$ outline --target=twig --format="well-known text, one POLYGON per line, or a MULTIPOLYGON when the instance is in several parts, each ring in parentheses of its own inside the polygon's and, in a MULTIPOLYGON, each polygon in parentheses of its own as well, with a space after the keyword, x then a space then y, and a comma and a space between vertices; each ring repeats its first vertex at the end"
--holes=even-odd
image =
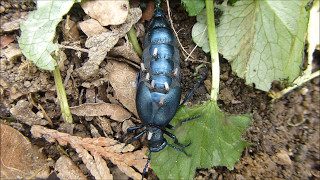
MULTIPOLYGON (((187 61, 188 61, 188 59, 191 55, 196 48, 197 48, 200 41, 202 40, 203 36, 205 33, 207 29, 207 26, 206 26, 200 37, 200 38, 193 49, 192 50, 190 54, 189 56, 188 54, 188 57, 184 60, 187 61)), ((196 60, 189 60, 192 62, 198 62, 210 64, 210 63, 206 61, 196 60)))
POLYGON ((121 62, 125 62, 133 66, 138 69, 140 69, 140 66, 137 65, 131 61, 125 58, 118 58, 107 56, 105 57, 108 59, 113 60, 121 62))
POLYGON ((89 50, 87 49, 82 48, 78 47, 76 47, 64 45, 59 44, 59 46, 58 44, 59 48, 72 49, 77 51, 86 52, 84 53, 89 53, 89 50))
POLYGON ((29 99, 33 105, 34 106, 40 111, 41 110, 45 118, 49 123, 49 124, 53 129, 53 126, 54 128, 53 123, 51 119, 47 114, 43 107, 42 108, 41 104, 36 104, 32 96, 32 93, 29 94, 29 99))
MULTIPOLYGON (((171 24, 171 28, 172 28, 175 34, 175 35, 177 38, 178 43, 184 53, 185 53, 190 57, 194 59, 194 57, 186 51, 183 47, 181 43, 178 35, 173 25, 173 22, 171 18, 171 13, 170 9, 169 2, 170 1, 166 0, 167 5, 167 9, 170 23, 171 24)), ((183 54, 184 56, 186 55, 184 54, 183 54)))

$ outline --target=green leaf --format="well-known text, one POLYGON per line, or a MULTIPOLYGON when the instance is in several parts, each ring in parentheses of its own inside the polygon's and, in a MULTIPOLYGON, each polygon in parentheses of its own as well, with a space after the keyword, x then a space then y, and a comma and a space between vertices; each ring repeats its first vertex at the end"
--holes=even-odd
POLYGON ((27 20, 20 25, 21 32, 21 36, 19 39, 19 46, 26 58, 33 62, 38 67, 45 70, 53 70, 57 63, 50 54, 58 49, 58 45, 52 41, 54 40, 55 34, 57 24, 61 21, 63 15, 65 15, 71 8, 75 1, 53 1, 37 1, 37 10, 32 12, 28 14, 27 20))
MULTIPOLYGON (((151 164, 153 169, 160 179, 193 179, 196 168, 209 168, 213 166, 225 166, 229 169, 233 169, 235 163, 239 158, 244 148, 251 144, 241 138, 241 135, 245 129, 251 122, 251 115, 231 115, 221 112, 214 101, 209 101, 193 109, 186 107, 180 108, 172 122, 172 126, 178 124, 181 120, 200 115, 201 117, 184 123, 173 132, 178 138, 180 143, 185 144, 192 143, 189 147, 183 148, 191 157, 186 156, 185 154, 168 147, 161 151, 156 153, 152 153, 151 164)), ((167 142, 176 146, 170 138, 166 136, 167 142)))
MULTIPOLYGON (((307 0, 275 1, 260 0, 258 1, 249 0, 247 1, 237 1, 232 7, 225 4, 217 6, 224 12, 220 19, 220 25, 216 28, 217 34, 219 53, 230 62, 233 70, 240 77, 245 79, 247 84, 255 84, 255 88, 265 91, 269 90, 273 81, 276 80, 282 81, 287 80, 292 83, 300 74, 304 53, 304 39, 307 28, 308 16, 305 7, 307 0)), ((191 34, 198 34, 204 30, 199 28, 191 34)), ((196 23, 195 26, 201 26, 199 24, 206 24, 201 21, 196 23)), ((193 36, 195 43, 198 41, 193 36)), ((202 48, 206 49, 206 45, 202 48)), ((206 44, 204 41, 202 44, 206 44)))
POLYGON ((217 34, 219 51, 226 59, 230 61, 233 70, 237 73, 239 77, 246 79, 247 84, 255 84, 257 89, 267 91, 271 88, 271 83, 275 80, 282 80, 287 79, 291 82, 299 76, 301 71, 301 66, 303 59, 304 43, 304 39, 307 28, 308 17, 305 8, 308 0, 274 1, 260 0, 258 1, 239 1, 232 7, 225 5, 220 6, 224 12, 220 24, 217 28, 217 34))
POLYGON ((190 16, 194 16, 198 15, 205 6, 205 4, 204 0, 181 0, 181 2, 185 7, 189 15, 190 16))
POLYGON ((204 52, 207 53, 210 51, 209 46, 208 33, 206 21, 206 13, 205 8, 204 10, 200 12, 201 13, 197 15, 197 23, 193 26, 192 31, 192 37, 193 41, 197 44, 197 46, 201 47, 204 52))

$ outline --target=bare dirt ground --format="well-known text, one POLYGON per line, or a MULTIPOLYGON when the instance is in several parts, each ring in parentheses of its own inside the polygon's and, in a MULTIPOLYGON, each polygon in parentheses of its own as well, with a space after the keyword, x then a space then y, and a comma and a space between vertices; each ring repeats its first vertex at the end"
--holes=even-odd
MULTIPOLYGON (((320 154, 319 150, 320 138, 319 104, 320 100, 319 91, 320 78, 318 77, 273 102, 267 93, 255 89, 246 85, 244 81, 235 75, 227 61, 221 58, 220 90, 218 103, 221 109, 231 114, 253 114, 253 123, 242 137, 253 144, 244 151, 240 160, 231 171, 223 167, 214 167, 210 169, 198 169, 195 178, 201 179, 320 179, 320 154)), ((14 60, 9 60, 1 54, 1 87, 0 85, 1 99, 0 113, 1 123, 9 125, 18 130, 24 135, 30 139, 32 143, 40 147, 47 157, 56 160, 64 153, 56 144, 33 138, 30 133, 30 125, 15 120, 10 109, 17 104, 19 100, 31 101, 30 94, 36 103, 41 104, 46 113, 53 120, 53 127, 48 127, 66 132, 67 130, 60 116, 60 107, 57 105, 53 77, 51 73, 40 70, 19 56, 14 60)), ((184 9, 180 6, 173 9, 173 20, 175 29, 179 31, 179 37, 185 49, 189 52, 193 49, 194 45, 191 38, 191 26, 196 22, 195 18, 188 17, 184 9)), ((20 2, 16 1, 1 1, 1 25, 19 19, 25 13, 34 9, 35 5, 32 1, 20 2)), ((69 82, 65 84, 69 105, 73 107, 91 96, 84 96, 84 92, 92 92, 81 85, 84 81, 74 78, 70 78, 69 82)), ((202 63, 190 61, 182 62, 182 81, 183 95, 185 97, 199 79, 193 76, 196 67, 202 63)), ((97 127, 99 133, 104 131, 93 120, 75 117, 74 130, 73 134, 82 137, 92 137, 91 125, 97 127)), ((87 55, 83 54, 79 59, 74 50, 67 50, 66 55, 76 62, 65 61, 65 71, 60 72, 64 80, 72 63, 76 69, 84 61, 87 55)), ((93 178, 73 149, 69 146, 64 148, 73 161, 89 179, 93 178)), ((198 104, 207 99, 208 93, 203 83, 190 100, 191 104, 198 104)), ((108 137, 119 138, 122 134, 123 123, 109 120, 107 127, 112 130, 108 137)), ((17 39, 21 33, 18 28, 7 33, 1 28, 1 42, 5 36, 10 36, 12 40, 10 46, 17 47, 17 39)), ((209 62, 210 57, 197 48, 193 54, 194 59, 201 61, 209 62)), ((107 83, 92 91, 97 93, 101 100, 112 101, 113 99, 99 92, 104 88, 113 90, 107 83)), ((283 89, 283 85, 274 82, 273 90, 283 89)), ((145 139, 141 139, 141 142, 135 142, 134 146, 138 147, 146 144, 145 139)), ((153 173, 149 173, 148 179, 157 178, 153 173)), ((37 114, 39 110, 32 107, 33 112, 37 114)), ((1 52, 10 47, 1 47, 1 52)), ((210 81, 210 70, 206 78, 210 81)), ((137 123, 134 118, 129 123, 137 123)), ((316 55, 317 60, 319 64, 319 55, 316 55)), ((319 68, 317 63, 314 68, 319 68)))

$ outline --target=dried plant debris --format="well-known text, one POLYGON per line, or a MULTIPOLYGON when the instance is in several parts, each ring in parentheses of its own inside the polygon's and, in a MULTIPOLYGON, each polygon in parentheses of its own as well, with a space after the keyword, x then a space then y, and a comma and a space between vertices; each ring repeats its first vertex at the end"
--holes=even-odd
POLYGON ((7 48, 3 50, 2 49, 1 55, 2 57, 2 53, 8 60, 9 61, 15 61, 17 58, 22 56, 22 53, 17 44, 12 43, 10 44, 9 44, 7 48))
POLYGON ((126 41, 123 45, 112 48, 108 54, 108 56, 112 56, 116 57, 121 56, 132 61, 137 63, 140 64, 141 60, 140 58, 133 48, 131 43, 128 42, 130 41, 126 41))
POLYGON ((83 138, 59 132, 55 130, 45 128, 41 126, 36 125, 31 127, 31 132, 34 137, 38 138, 42 137, 46 139, 47 141, 52 142, 58 141, 60 145, 64 146, 69 143, 76 151, 82 159, 82 160, 93 176, 97 179, 103 179, 108 176, 111 177, 110 173, 104 171, 108 171, 107 167, 102 157, 109 160, 114 164, 117 165, 120 170, 130 177, 134 179, 141 179, 141 174, 135 171, 134 168, 138 169, 141 173, 143 169, 146 161, 145 157, 146 148, 133 152, 134 147, 130 144, 124 148, 122 148, 124 144, 112 139, 104 137, 96 138, 83 138))
POLYGON ((127 64, 125 63, 115 61, 111 61, 109 60, 107 65, 106 67, 109 72, 109 79, 111 84, 114 89, 115 93, 115 97, 129 110, 137 116, 137 112, 135 103, 136 87, 136 80, 137 72, 127 64))
POLYGON ((70 108, 71 113, 76 115, 79 116, 110 116, 110 118, 117 121, 122 122, 127 119, 131 117, 131 114, 122 107, 120 105, 107 103, 87 103, 79 106, 71 107, 70 108))
POLYGON ((129 1, 123 0, 120 0, 116 1, 84 1, 81 5, 82 8, 86 14, 87 14, 94 19, 98 21, 103 26, 113 25, 117 25, 121 24, 126 20, 128 13, 129 1))
POLYGON ((0 167, 1 173, 0 179, 34 179, 38 178, 45 179, 49 176, 49 166, 46 158, 44 154, 39 151, 39 148, 31 144, 29 140, 25 137, 18 131, 9 126, 0 123, 1 146, 0 163, 1 163, 0 167))
POLYGON ((89 60, 80 68, 76 70, 77 74, 81 79, 85 79, 86 80, 97 75, 99 70, 99 66, 100 64, 105 58, 110 49, 113 48, 120 38, 124 36, 131 29, 132 25, 136 23, 140 18, 142 13, 140 9, 138 8, 134 8, 130 9, 129 14, 126 20, 123 24, 116 26, 110 26, 111 31, 109 32, 104 32, 102 33, 88 38, 85 44, 86 47, 89 48, 89 60))
POLYGON ((47 120, 43 119, 44 116, 41 111, 37 111, 39 112, 36 114, 31 110, 29 102, 25 100, 21 100, 17 102, 17 103, 14 107, 10 109, 11 114, 19 121, 26 124, 30 126, 35 125, 47 125, 49 122, 47 120))
POLYGON ((62 23, 62 29, 64 40, 69 41, 75 41, 80 40, 79 31, 78 27, 77 26, 75 21, 71 20, 69 15, 67 15, 66 21, 65 19, 62 23))
POLYGON ((1 49, 2 49, 6 47, 12 42, 16 39, 15 36, 11 35, 3 35, 5 36, 1 36, 1 40, 0 45, 1 43, 1 49))
POLYGON ((89 37, 100 34, 104 32, 108 32, 109 31, 108 29, 103 27, 97 20, 92 19, 88 19, 88 20, 83 21, 79 23, 79 26, 82 31, 89 37))
POLYGON ((57 161, 55 165, 55 171, 58 172, 57 175, 60 179, 73 179, 82 180, 86 180, 86 178, 85 176, 77 166, 73 163, 71 159, 66 156, 61 156, 57 161))

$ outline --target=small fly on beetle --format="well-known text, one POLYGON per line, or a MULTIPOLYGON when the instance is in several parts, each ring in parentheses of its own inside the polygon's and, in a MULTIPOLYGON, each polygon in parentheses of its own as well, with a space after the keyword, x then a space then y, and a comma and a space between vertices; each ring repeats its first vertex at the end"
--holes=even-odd
MULTIPOLYGON (((193 94, 195 89, 199 86, 204 76, 204 74, 194 88, 180 105, 181 93, 181 89, 180 84, 181 80, 180 71, 180 57, 176 38, 164 14, 163 10, 160 6, 161 0, 156 0, 154 14, 148 26, 144 42, 144 47, 140 72, 138 73, 137 82, 136 105, 139 116, 142 122, 142 125, 135 127, 128 128, 127 133, 146 127, 145 129, 136 136, 126 142, 124 147, 140 137, 144 134, 146 134, 149 147, 149 152, 148 159, 142 174, 142 178, 145 173, 151 158, 151 152, 158 152, 168 146, 189 156, 182 148, 188 147, 191 143, 184 145, 179 143, 177 137, 165 129, 174 129, 169 123, 173 118, 180 106, 184 104, 193 94), (178 147, 168 143, 164 136, 164 134, 172 138, 178 147)), ((201 116, 197 116, 181 121, 184 122, 200 117, 201 116)), ((121 140, 127 135, 125 134, 119 139, 121 140)))

